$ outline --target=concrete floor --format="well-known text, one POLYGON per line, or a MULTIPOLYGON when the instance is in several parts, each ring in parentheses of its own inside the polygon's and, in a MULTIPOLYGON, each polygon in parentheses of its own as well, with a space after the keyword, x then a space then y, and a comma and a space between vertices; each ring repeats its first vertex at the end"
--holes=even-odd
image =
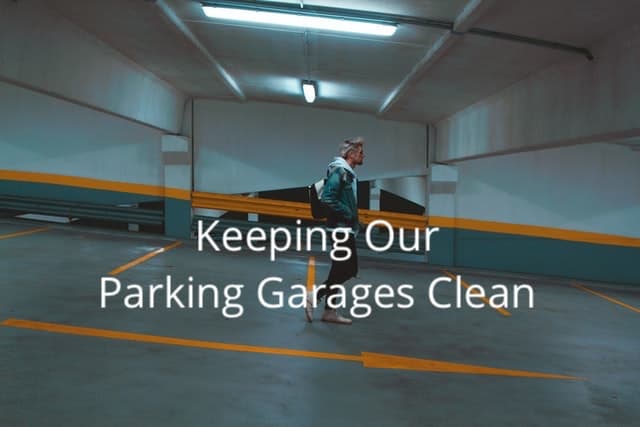
MULTIPOLYGON (((442 270, 421 264, 362 257, 360 278, 349 283, 414 284, 412 309, 374 309, 372 315, 349 326, 305 322, 302 309, 268 309, 260 305, 254 289, 264 277, 281 275, 287 284, 306 283, 308 254, 283 254, 272 264, 264 254, 198 252, 192 240, 117 275, 124 285, 160 283, 168 273, 183 283, 190 274, 197 281, 216 284, 243 283, 243 317, 227 320, 218 309, 126 309, 120 300, 99 308, 100 276, 173 241, 156 236, 53 225, 47 231, 0 239, 0 323, 0 426, 103 426, 126 425, 180 426, 328 426, 551 425, 557 426, 638 425, 640 414, 640 313, 572 286, 569 280, 456 270, 469 284, 530 283, 535 289, 535 309, 509 309, 511 316, 505 316, 491 308, 438 310, 428 303, 427 286, 442 270), (571 380, 368 367, 358 360, 362 351, 514 370, 560 374, 583 378, 571 380), (92 329, 85 336, 11 325, 9 318, 113 331, 120 339, 101 337, 92 329), (144 342, 142 335, 127 337, 122 332, 254 346, 234 351, 199 347, 192 341, 165 343, 144 342), (324 356, 337 354, 354 356, 355 360, 331 360, 324 356), (291 349, 322 353, 317 358, 307 353, 291 355, 291 349), (274 348, 284 349, 285 355, 264 353, 274 348)), ((584 283, 589 288, 639 309, 640 287, 584 283)), ((3 218, 0 222, 0 237, 43 225, 3 218)), ((454 302, 454 285, 437 287, 440 300, 454 302)), ((329 268, 324 256, 316 267, 316 279, 323 280, 329 268)))

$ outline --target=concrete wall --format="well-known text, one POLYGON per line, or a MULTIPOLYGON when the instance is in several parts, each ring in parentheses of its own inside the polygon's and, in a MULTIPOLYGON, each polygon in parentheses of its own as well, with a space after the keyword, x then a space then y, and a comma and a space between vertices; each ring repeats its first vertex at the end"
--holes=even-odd
POLYGON ((454 166, 433 166, 430 201, 430 224, 442 227, 429 261, 436 264, 552 275, 610 282, 640 283, 640 273, 635 266, 640 255, 640 176, 640 152, 615 144, 587 144, 464 161, 454 166))
POLYGON ((578 57, 553 66, 524 80, 437 123, 436 161, 445 162, 478 156, 485 156, 497 153, 522 151, 553 146, 605 141, 640 136, 640 115, 638 111, 640 104, 640 54, 640 23, 632 27, 626 28, 604 40, 591 49, 597 59, 591 62, 578 57))
POLYGON ((456 193, 456 217, 575 230, 640 238, 640 152, 614 144, 588 144, 460 162, 457 166, 459 176, 456 193))
POLYGON ((196 100, 194 113, 195 187, 197 191, 228 193, 240 193, 306 186, 324 174, 328 162, 336 155, 339 143, 346 138, 359 135, 366 137, 365 164, 356 170, 361 180, 422 175, 426 174, 426 126, 415 124, 379 120, 368 115, 304 107, 254 102, 244 104, 205 100, 196 100))
MULTIPOLYGON (((181 213, 190 211, 189 200, 190 188, 170 182, 166 175, 161 139, 165 132, 178 132, 185 127, 183 117, 188 108, 185 95, 92 35, 57 13, 43 0, 14 1, 0 0, 0 194, 34 197, 83 203, 124 204, 166 199, 169 207, 179 205, 181 213)), ((173 218, 165 218, 166 226, 175 223, 173 218)), ((167 208, 165 214, 177 211, 167 208)), ((180 227, 188 229, 188 221, 180 227)), ((189 235, 182 231, 173 235, 189 235)))
POLYGON ((180 128, 186 96, 91 35, 82 30, 64 18, 49 10, 45 1, 36 0, 18 1, 0 0, 0 81, 8 82, 30 88, 100 110, 146 124, 170 132, 177 132, 180 128))
POLYGON ((442 226, 437 249, 430 254, 430 262, 437 264, 534 273, 604 281, 640 283, 640 274, 635 266, 640 250, 640 226, 637 220, 640 210, 640 153, 624 146, 603 142, 626 141, 640 136, 640 81, 637 77, 640 73, 640 25, 636 24, 608 37, 590 48, 596 58, 592 63, 577 57, 552 66, 435 124, 435 160, 442 164, 433 166, 429 200, 430 224, 442 226))
POLYGON ((64 175, 87 178, 159 186, 163 185, 162 157, 160 144, 162 132, 142 125, 16 86, 0 82, 0 169, 64 175))

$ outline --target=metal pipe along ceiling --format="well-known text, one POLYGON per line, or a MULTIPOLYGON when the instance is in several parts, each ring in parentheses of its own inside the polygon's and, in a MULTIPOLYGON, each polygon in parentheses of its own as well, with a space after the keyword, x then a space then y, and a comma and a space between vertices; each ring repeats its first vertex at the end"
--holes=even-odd
POLYGON ((302 8, 297 4, 274 2, 262 2, 242 0, 223 0, 219 1, 199 1, 204 6, 220 6, 277 12, 292 13, 311 16, 324 16, 329 17, 352 18, 358 20, 421 26, 448 30, 457 35, 462 35, 466 34, 499 39, 526 44, 584 55, 589 60, 594 60, 593 56, 589 49, 558 42, 479 28, 471 28, 464 32, 455 31, 454 22, 434 19, 376 12, 311 5, 306 5, 302 8))

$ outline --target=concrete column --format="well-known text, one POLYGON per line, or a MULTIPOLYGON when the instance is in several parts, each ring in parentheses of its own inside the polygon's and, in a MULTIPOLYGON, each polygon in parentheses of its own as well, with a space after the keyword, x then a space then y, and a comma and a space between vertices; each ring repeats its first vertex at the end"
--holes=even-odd
MULTIPOLYGON (((258 222, 259 220, 259 215, 254 213, 248 213, 247 216, 247 220, 250 222, 258 222)), ((260 195, 257 193, 252 193, 248 194, 248 197, 257 197, 260 195)))
POLYGON ((191 140, 185 136, 173 135, 163 135, 162 140, 162 147, 164 170, 165 208, 165 235, 180 238, 190 238, 192 217, 191 202, 191 175, 192 171, 191 150, 191 140))
POLYGON ((380 180, 374 180, 370 183, 369 206, 369 210, 375 210, 380 211, 380 180))
POLYGON ((458 178, 458 172, 456 167, 447 165, 435 164, 431 164, 430 168, 429 203, 429 228, 439 227, 440 231, 432 235, 432 245, 427 256, 427 262, 434 265, 455 266, 455 243, 456 231, 455 227, 456 209, 456 190, 458 178))

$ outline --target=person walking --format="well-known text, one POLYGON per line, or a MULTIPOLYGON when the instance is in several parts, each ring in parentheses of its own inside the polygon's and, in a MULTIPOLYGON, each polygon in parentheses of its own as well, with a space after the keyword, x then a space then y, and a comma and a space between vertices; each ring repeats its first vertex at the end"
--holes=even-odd
MULTIPOLYGON (((343 260, 332 260, 331 268, 327 278, 324 282, 325 286, 320 288, 315 296, 317 303, 325 297, 325 307, 322 317, 322 321, 342 324, 351 324, 352 320, 341 315, 332 304, 331 296, 337 294, 341 285, 351 278, 356 277, 358 270, 358 259, 355 240, 359 227, 357 200, 357 176, 354 169, 363 164, 364 156, 363 146, 365 141, 363 137, 354 137, 341 142, 339 149, 339 156, 329 163, 327 170, 327 177, 321 199, 328 209, 326 225, 329 230, 337 228, 344 228, 349 230, 349 237, 346 244, 350 251, 350 256, 343 260)), ((308 322, 312 322, 313 316, 313 310, 316 304, 313 292, 307 298, 305 309, 305 314, 308 322)))

